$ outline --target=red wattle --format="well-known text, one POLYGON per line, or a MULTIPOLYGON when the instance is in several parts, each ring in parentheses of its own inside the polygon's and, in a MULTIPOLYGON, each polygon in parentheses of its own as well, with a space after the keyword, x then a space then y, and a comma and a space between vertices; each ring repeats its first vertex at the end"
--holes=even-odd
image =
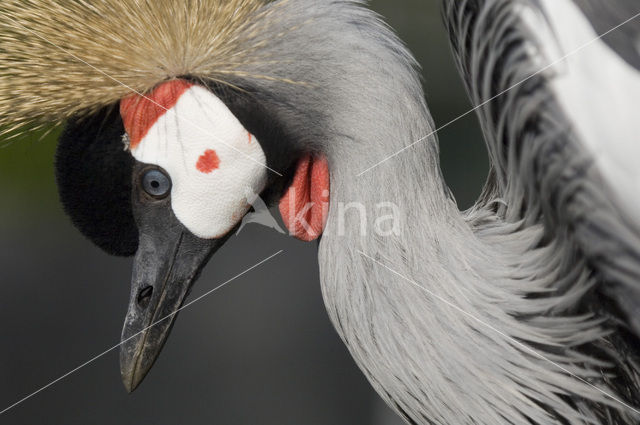
POLYGON ((322 233, 328 216, 329 202, 330 177, 328 163, 325 157, 309 155, 299 160, 291 185, 280 201, 279 206, 284 223, 292 236, 304 241, 311 241, 317 239, 322 233))

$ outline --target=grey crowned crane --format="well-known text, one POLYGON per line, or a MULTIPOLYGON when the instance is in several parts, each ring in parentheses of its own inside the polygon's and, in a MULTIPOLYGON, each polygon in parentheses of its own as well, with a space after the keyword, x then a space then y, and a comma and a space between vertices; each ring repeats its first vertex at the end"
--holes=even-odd
POLYGON ((121 370, 126 388, 132 391, 147 374, 167 338, 175 316, 144 329, 179 308, 200 271, 250 209, 245 192, 259 193, 271 203, 279 203, 290 234, 305 240, 319 239, 320 282, 329 316, 359 366, 382 398, 411 424, 631 424, 640 422, 640 230, 638 112, 640 93, 640 38, 639 5, 630 0, 446 0, 443 5, 455 58, 479 116, 492 165, 485 190, 473 208, 460 212, 441 176, 434 125, 425 102, 414 59, 390 29, 358 0, 190 0, 179 2, 167 0, 6 0, 0 9, 0 115, 5 125, 67 120, 57 153, 57 179, 64 208, 80 231, 110 254, 135 256, 129 308, 122 335, 121 370), (398 205, 399 232, 372 232, 378 203, 398 205), (339 204, 357 202, 367 214, 345 216, 341 223, 339 204))

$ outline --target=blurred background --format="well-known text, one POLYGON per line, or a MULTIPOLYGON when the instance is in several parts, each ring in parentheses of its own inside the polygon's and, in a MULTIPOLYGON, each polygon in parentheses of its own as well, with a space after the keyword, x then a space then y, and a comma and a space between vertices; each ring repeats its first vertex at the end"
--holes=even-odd
MULTIPOLYGON (((253 224, 231 239, 209 264, 191 295, 191 299, 213 288, 281 249, 285 252, 182 312, 161 357, 139 389, 128 396, 121 382, 116 349, 0 416, 2 424, 159 424, 398 425, 402 423, 377 397, 350 357, 327 318, 319 289, 316 244, 306 244, 253 224)), ((0 410, 118 343, 128 301, 131 261, 107 256, 88 242, 72 226, 61 210, 54 182, 53 157, 58 129, 43 139, 36 133, 0 150, 0 344, 0 410)), ((437 126, 445 124, 471 108, 454 66, 441 17, 440 0, 373 0, 370 6, 387 18, 422 64, 427 98, 437 126)), ((474 114, 469 115, 439 133, 442 165, 446 179, 463 209, 470 206, 480 191, 487 172, 486 154, 474 114)))

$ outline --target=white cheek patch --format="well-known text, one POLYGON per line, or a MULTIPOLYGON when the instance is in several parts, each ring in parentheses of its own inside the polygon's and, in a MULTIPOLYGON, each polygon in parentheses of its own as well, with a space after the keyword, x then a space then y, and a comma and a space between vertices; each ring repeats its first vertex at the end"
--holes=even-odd
POLYGON ((136 160, 161 167, 168 173, 172 181, 171 200, 173 210, 178 220, 197 237, 208 239, 223 237, 239 223, 250 207, 247 198, 252 194, 259 194, 264 189, 267 179, 266 158, 257 139, 247 131, 221 100, 206 89, 177 80, 160 85, 149 97, 153 102, 143 99, 134 104, 120 105, 128 135, 139 134, 139 140, 132 140, 130 150, 136 160), (147 123, 148 130, 135 128, 137 120, 143 126, 147 123), (158 108, 157 104, 167 107, 169 111, 158 108), (145 119, 145 102, 148 113, 145 119), (173 83, 175 87, 165 87, 173 83))

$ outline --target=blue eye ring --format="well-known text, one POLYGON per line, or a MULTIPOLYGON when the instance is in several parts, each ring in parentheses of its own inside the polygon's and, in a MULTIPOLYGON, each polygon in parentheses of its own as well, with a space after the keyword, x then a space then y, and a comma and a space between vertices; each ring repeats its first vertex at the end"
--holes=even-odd
POLYGON ((172 185, 171 180, 167 174, 161 170, 154 168, 144 172, 141 177, 141 185, 144 191, 150 196, 157 199, 161 199, 166 197, 170 194, 172 185))

